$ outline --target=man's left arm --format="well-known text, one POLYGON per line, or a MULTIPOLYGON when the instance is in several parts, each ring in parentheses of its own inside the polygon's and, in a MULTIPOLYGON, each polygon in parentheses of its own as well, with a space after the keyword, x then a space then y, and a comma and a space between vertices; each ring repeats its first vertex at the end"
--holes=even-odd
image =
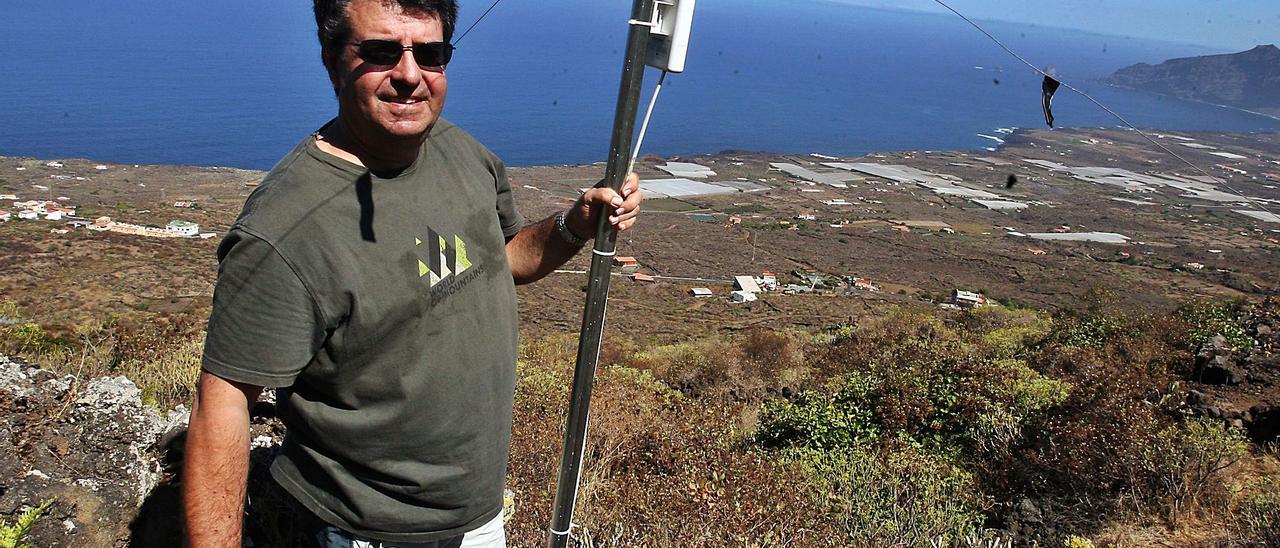
MULTIPOLYGON (((506 243, 506 252, 511 272, 516 284, 526 284, 539 280, 563 264, 579 252, 583 246, 576 245, 560 234, 554 215, 541 221, 524 227, 506 243)), ((609 188, 592 188, 582 195, 564 215, 565 227, 577 238, 588 240, 594 237, 599 216, 607 215, 612 226, 620 232, 624 231, 634 226, 643 194, 639 187, 639 177, 633 173, 629 175, 624 184, 620 195, 609 188)))

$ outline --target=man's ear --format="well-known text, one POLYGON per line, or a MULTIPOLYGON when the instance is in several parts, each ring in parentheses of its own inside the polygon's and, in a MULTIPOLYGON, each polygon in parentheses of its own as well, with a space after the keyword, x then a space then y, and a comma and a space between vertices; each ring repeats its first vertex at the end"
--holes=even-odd
POLYGON ((322 51, 322 63, 324 66, 331 82, 331 84, 336 94, 340 87, 340 78, 336 70, 337 55, 324 53, 322 51))

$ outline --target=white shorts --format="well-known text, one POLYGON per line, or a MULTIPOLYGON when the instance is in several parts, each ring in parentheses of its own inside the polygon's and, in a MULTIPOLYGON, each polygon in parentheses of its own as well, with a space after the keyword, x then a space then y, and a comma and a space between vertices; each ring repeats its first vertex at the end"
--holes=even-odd
POLYGON ((506 548, 505 535, 503 524, 503 515, 501 511, 498 515, 480 527, 457 537, 422 543, 406 543, 384 542, 356 536, 332 526, 323 527, 316 536, 322 548, 506 548))

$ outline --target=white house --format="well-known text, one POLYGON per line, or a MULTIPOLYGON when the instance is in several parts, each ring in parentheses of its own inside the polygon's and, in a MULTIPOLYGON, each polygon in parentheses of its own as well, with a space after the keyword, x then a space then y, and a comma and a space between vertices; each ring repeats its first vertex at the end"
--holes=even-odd
POLYGON ((763 271, 761 277, 756 278, 757 284, 761 289, 763 291, 778 291, 778 285, 776 273, 769 271, 763 271))
POLYGON ((197 236, 199 232, 199 225, 193 222, 178 220, 173 220, 166 226, 165 230, 170 233, 176 236, 189 237, 197 236))
POLYGON ((709 297, 713 295, 712 290, 708 288, 702 287, 690 288, 690 295, 697 297, 709 297))
POLYGON ((731 292, 731 302, 738 303, 742 303, 756 301, 757 298, 755 294, 747 291, 742 291, 740 290, 731 292))
POLYGON ((752 293, 758 293, 762 291, 760 287, 752 276, 735 276, 735 288, 741 291, 752 293))
POLYGON ((47 212, 45 218, 52 221, 62 221, 64 214, 62 211, 51 211, 47 212))
POLYGON ((952 300, 952 304, 962 307, 971 308, 983 306, 987 304, 987 299, 980 293, 958 290, 953 290, 952 300))
POLYGON ((26 210, 19 212, 18 217, 20 219, 34 220, 39 218, 39 213, 33 210, 26 210))
POLYGON ((852 285, 856 289, 867 291, 877 292, 881 291, 879 287, 874 285, 871 280, 863 278, 855 278, 852 285))

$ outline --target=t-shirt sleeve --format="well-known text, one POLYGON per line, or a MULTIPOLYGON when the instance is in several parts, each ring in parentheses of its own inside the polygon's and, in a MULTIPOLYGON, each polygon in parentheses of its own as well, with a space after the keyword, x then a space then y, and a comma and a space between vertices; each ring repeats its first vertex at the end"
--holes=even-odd
POLYGON ((278 387, 289 386, 312 359, 323 343, 326 331, 315 301, 296 273, 271 244, 238 228, 232 228, 219 248, 220 263, 201 366, 205 371, 226 379, 258 386, 278 387))
POLYGON ((494 156, 495 168, 496 204, 497 212, 504 237, 509 240, 524 226, 525 221, 516 206, 513 193, 505 171, 505 167, 502 161, 494 156))

